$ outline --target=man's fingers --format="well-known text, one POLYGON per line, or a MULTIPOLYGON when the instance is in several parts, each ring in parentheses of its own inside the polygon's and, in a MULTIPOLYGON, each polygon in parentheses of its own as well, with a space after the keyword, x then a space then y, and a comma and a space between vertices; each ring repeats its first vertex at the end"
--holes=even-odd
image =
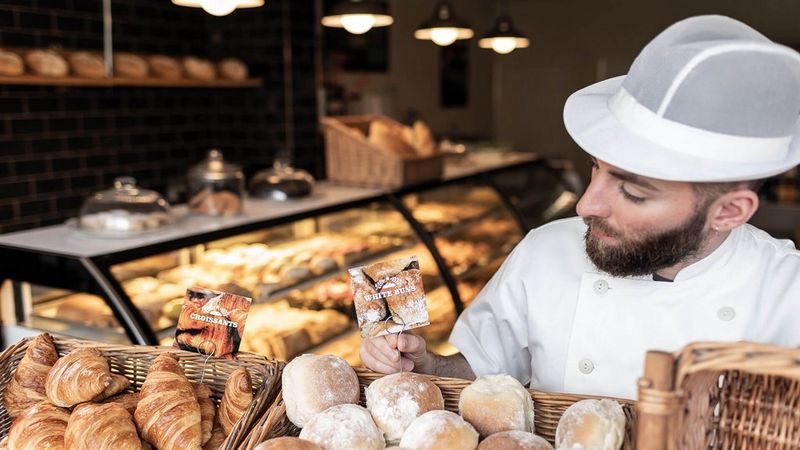
POLYGON ((377 350, 373 346, 367 345, 362 345, 360 353, 361 358, 366 367, 376 372, 387 374, 394 373, 399 370, 399 362, 392 362, 388 360, 380 353, 376 354, 377 350))
POLYGON ((397 347, 399 351, 410 354, 415 356, 419 356, 419 354, 424 353, 426 349, 425 340, 418 336, 410 334, 402 334, 397 341, 397 347))
POLYGON ((389 361, 399 361, 400 353, 396 346, 397 342, 396 337, 393 341, 387 336, 377 336, 379 337, 372 338, 367 341, 367 345, 373 348, 376 354, 379 353, 383 355, 389 361))

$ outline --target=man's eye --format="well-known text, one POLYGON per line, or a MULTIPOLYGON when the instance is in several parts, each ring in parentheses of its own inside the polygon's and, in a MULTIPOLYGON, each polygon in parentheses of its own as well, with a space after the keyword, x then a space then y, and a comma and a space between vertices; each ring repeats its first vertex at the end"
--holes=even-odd
POLYGON ((622 194, 625 199, 630 201, 636 204, 641 204, 647 199, 645 198, 633 195, 626 191, 624 187, 624 183, 620 183, 619 188, 620 193, 622 194))

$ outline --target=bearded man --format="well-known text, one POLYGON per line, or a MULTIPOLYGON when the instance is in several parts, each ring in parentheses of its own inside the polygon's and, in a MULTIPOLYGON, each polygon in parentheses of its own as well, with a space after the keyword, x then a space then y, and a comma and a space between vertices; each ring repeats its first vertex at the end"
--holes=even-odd
POLYGON ((426 352, 424 339, 410 334, 362 341, 361 357, 366 366, 386 374, 400 369, 461 378, 504 372, 537 390, 634 398, 647 349, 674 351, 693 341, 754 341, 794 347, 800 346, 800 254, 791 242, 777 240, 747 223, 758 207, 757 188, 761 179, 786 171, 800 163, 800 53, 774 43, 743 23, 722 16, 701 16, 680 21, 659 34, 637 57, 627 75, 606 80, 576 92, 565 102, 564 119, 568 133, 593 159, 592 179, 576 208, 580 217, 550 223, 528 233, 457 323, 449 340, 461 353, 446 357, 426 352))

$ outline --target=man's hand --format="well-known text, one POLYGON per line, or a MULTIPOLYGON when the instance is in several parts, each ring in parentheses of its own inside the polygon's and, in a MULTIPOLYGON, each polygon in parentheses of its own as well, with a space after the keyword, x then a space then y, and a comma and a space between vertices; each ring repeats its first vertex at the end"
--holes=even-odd
POLYGON ((399 335, 393 334, 362 340, 360 350, 360 357, 365 366, 373 371, 386 374, 404 371, 426 372, 426 365, 430 359, 426 347, 426 342, 422 337, 407 333, 403 333, 399 335))

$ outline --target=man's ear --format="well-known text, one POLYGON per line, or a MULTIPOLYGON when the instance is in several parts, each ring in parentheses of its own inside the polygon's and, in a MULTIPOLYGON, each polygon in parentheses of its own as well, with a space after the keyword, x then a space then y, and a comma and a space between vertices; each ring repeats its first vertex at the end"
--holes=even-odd
POLYGON ((724 194, 714 201, 709 209, 709 224, 712 230, 722 232, 731 230, 740 225, 748 222, 759 206, 759 199, 757 195, 754 191, 747 189, 738 189, 724 194))

